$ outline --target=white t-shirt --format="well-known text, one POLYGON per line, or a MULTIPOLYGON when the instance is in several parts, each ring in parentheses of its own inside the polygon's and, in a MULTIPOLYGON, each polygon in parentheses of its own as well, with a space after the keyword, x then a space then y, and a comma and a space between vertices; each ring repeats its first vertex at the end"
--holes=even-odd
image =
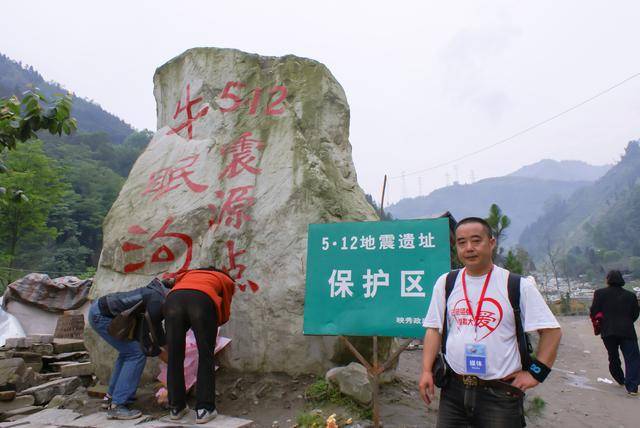
MULTIPOLYGON (((478 376, 484 380, 499 379, 522 369, 517 343, 513 309, 509 301, 507 281, 509 272, 505 269, 494 266, 482 306, 481 315, 477 329, 469 312, 463 289, 462 280, 463 270, 459 273, 447 304, 447 317, 448 327, 445 359, 457 374, 477 374, 467 372, 467 362, 465 354, 465 344, 483 344, 486 351, 486 373, 478 376)), ((525 333, 541 329, 560 327, 540 293, 532 277, 522 277, 520 287, 520 305, 525 333)), ((423 326, 427 328, 438 328, 442 334, 445 297, 446 274, 442 274, 436 283, 429 308, 423 326)), ((474 315, 476 315, 478 302, 486 277, 473 277, 467 274, 466 279, 468 297, 474 315)))

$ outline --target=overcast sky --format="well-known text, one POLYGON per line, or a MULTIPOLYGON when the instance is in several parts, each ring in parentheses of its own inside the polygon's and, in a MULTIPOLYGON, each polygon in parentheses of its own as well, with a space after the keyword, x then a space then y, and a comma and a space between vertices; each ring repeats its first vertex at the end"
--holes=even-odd
POLYGON ((344 88, 351 108, 351 143, 360 186, 379 199, 384 174, 407 177, 390 180, 388 200, 427 193, 457 178, 462 183, 505 174, 542 159, 576 159, 599 165, 617 161, 628 141, 640 138, 640 76, 572 112, 525 135, 464 160, 420 174, 411 173, 441 164, 496 142, 564 110, 640 71, 640 1, 539 0, 534 2, 498 1, 239 1, 39 1, 3 3, 0 30, 0 52, 35 67, 46 79, 58 81, 81 97, 91 98, 135 127, 156 130, 152 77, 156 67, 189 48, 199 46, 228 47, 265 55, 294 54, 324 62, 344 88))

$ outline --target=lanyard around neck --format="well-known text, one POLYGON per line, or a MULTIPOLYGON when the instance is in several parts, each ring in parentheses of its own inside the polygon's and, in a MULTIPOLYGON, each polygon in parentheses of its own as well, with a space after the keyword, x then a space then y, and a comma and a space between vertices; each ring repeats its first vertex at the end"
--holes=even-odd
POLYGON ((475 317, 471 305, 471 303, 468 297, 466 282, 466 267, 462 273, 462 282, 464 295, 468 310, 474 322, 474 327, 477 334, 477 328, 480 317, 482 306, 487 288, 491 277, 493 266, 488 273, 484 282, 482 290, 478 302, 475 317))

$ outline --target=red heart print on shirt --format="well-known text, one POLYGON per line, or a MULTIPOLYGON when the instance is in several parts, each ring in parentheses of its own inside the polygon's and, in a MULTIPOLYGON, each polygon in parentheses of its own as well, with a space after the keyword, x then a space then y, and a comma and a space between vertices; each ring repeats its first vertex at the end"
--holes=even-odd
MULTIPOLYGON (((478 341, 482 340, 491 334, 497 329, 501 322, 503 317, 503 310, 499 302, 494 299, 488 297, 483 300, 482 309, 478 321, 478 341)), ((464 327, 473 328, 474 324, 474 320, 469 312, 465 299, 460 299, 455 304, 451 314, 459 331, 464 327)))

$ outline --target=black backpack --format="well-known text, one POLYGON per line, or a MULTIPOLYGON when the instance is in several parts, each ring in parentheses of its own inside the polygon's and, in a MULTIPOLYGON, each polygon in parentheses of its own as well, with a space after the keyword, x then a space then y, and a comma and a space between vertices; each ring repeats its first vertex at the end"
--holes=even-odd
MULTIPOLYGON (((514 312, 516 331, 516 335, 521 362, 523 369, 530 366, 532 360, 531 355, 533 351, 528 334, 524 332, 521 315, 520 302, 520 284, 521 276, 510 272, 508 278, 508 294, 509 300, 514 312)), ((447 327, 447 301, 453 289, 460 270, 458 269, 448 273, 446 278, 445 293, 445 307, 443 329, 441 351, 443 355, 446 353, 447 327)))

